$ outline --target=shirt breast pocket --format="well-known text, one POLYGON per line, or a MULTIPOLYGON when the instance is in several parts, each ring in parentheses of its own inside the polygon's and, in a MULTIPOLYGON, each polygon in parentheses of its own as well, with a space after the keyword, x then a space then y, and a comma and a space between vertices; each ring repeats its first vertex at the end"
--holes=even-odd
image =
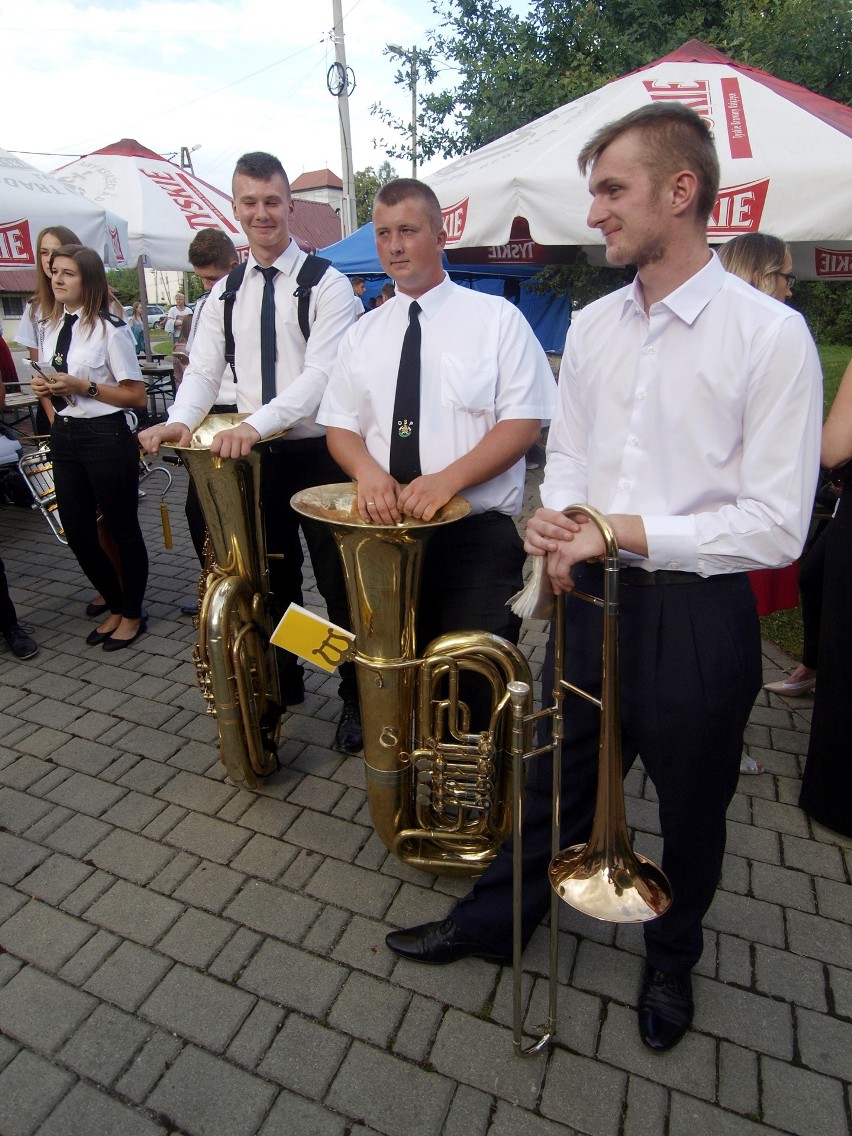
POLYGON ((100 377, 105 377, 108 371, 107 358, 105 349, 88 345, 84 350, 74 354, 74 358, 69 364, 69 372, 79 378, 94 380, 100 377))
POLYGON ((496 359, 477 355, 459 354, 443 354, 441 361, 441 405, 477 416, 494 410, 498 369, 496 359))

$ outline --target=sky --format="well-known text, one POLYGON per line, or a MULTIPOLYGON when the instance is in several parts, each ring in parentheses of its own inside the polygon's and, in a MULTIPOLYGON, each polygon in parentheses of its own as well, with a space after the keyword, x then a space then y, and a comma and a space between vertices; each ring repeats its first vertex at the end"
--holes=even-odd
MULTIPOLYGON (((51 170, 74 158, 129 136, 164 156, 178 155, 182 146, 199 147, 192 154, 194 173, 221 188, 227 189, 235 159, 244 152, 263 149, 278 155, 292 180, 305 171, 325 168, 342 173, 338 100, 327 91, 326 75, 335 58, 332 0, 117 0, 109 5, 83 0, 0 0, 0 36, 5 110, 0 145, 42 169, 51 170)), ((382 54, 387 42, 425 48, 427 30, 438 25, 429 0, 342 0, 345 52, 356 83, 349 100, 354 170, 380 165, 387 155, 372 142, 389 131, 370 111, 372 103, 381 102, 407 123, 410 118, 410 90, 392 83, 398 64, 382 54)), ((391 161, 400 176, 411 173, 407 161, 391 161)), ((421 167, 424 173, 442 166, 442 158, 421 167)), ((526 11, 526 0, 511 0, 517 10, 526 11)))

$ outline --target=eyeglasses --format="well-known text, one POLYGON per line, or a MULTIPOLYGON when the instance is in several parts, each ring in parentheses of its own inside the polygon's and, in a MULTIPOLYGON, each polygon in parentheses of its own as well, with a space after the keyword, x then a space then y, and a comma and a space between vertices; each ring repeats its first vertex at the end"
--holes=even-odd
POLYGON ((796 274, 778 271, 777 275, 785 279, 789 288, 792 290, 795 286, 797 282, 796 274))

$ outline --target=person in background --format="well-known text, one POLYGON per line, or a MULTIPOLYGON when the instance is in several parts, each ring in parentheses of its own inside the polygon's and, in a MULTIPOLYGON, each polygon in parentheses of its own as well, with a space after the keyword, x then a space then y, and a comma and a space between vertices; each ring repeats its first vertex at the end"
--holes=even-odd
POLYGON ((810 739, 798 805, 814 820, 845 837, 852 837, 852 757, 849 750, 852 733, 852 652, 849 647, 852 642, 852 364, 850 360, 823 429, 821 453, 822 466, 832 471, 842 488, 833 519, 824 531, 824 564, 822 580, 822 607, 818 651, 819 684, 815 690, 810 739))
MULTIPOLYGON (((199 231, 189 246, 188 257, 195 273, 201 281, 205 290, 196 302, 194 312, 185 318, 180 341, 174 346, 173 359, 181 364, 181 374, 190 361, 190 355, 203 310, 209 298, 211 288, 238 263, 238 254, 233 242, 223 230, 210 227, 199 231)), ((194 481, 190 476, 185 507, 185 514, 193 546, 203 569, 206 528, 194 481)), ((235 380, 230 367, 226 366, 223 372, 218 398, 210 413, 237 413, 235 380)), ((181 614, 192 616, 197 614, 199 604, 195 601, 181 606, 181 614)))
POLYGON ((103 263, 95 250, 68 244, 51 253, 50 266, 58 313, 47 323, 40 361, 47 374, 33 376, 32 387, 40 397, 56 392, 67 404, 55 414, 50 440, 57 502, 68 542, 86 576, 105 598, 110 613, 86 639, 90 646, 101 645, 104 651, 113 652, 130 646, 146 629, 141 607, 147 580, 148 558, 138 519, 139 451, 123 411, 145 407, 148 398, 132 341, 124 321, 110 311, 111 299, 103 263), (116 543, 120 562, 120 575, 98 541, 99 509, 116 543))
MULTIPOLYGON (((38 361, 41 357, 45 328, 56 307, 50 271, 50 255, 61 246, 81 245, 81 241, 73 231, 62 225, 44 227, 38 235, 36 246, 37 253, 36 290, 25 306, 16 335, 16 342, 27 348, 31 361, 38 361)), ((45 396, 39 398, 39 406, 36 411, 36 430, 39 435, 49 435, 55 412, 52 398, 45 396)))
POLYGON ((354 302, 353 306, 356 320, 365 314, 363 299, 366 289, 366 283, 363 277, 359 275, 355 275, 350 280, 353 292, 354 302))
MULTIPOLYGON (((783 303, 789 300, 796 279, 792 272, 792 256, 784 240, 769 234, 757 232, 737 236, 717 249, 719 258, 725 268, 762 292, 783 303)), ((749 580, 756 597, 758 615, 762 617, 798 606, 798 565, 794 563, 777 569, 761 569, 749 572, 749 580)), ((765 689, 775 693, 802 693, 813 688, 816 672, 800 663, 793 678, 765 684, 765 689)), ((742 753, 740 773, 754 775, 764 772, 764 766, 750 755, 742 753)))
POLYGON ((132 313, 128 325, 133 336, 138 356, 144 354, 145 349, 144 340, 144 322, 147 317, 143 311, 141 301, 136 301, 132 307, 132 313))
POLYGON ((173 344, 179 339, 184 318, 191 317, 191 311, 186 304, 185 295, 181 292, 177 292, 175 298, 175 304, 169 308, 165 318, 165 330, 171 334, 172 338, 173 344))
POLYGON ((39 650, 39 646, 30 633, 32 629, 24 626, 19 623, 16 610, 10 594, 3 562, 0 558, 0 633, 15 656, 22 660, 35 656, 39 650))
MULTIPOLYGON (((567 336, 541 494, 543 505, 526 526, 526 550, 546 559, 546 572, 554 594, 578 590, 601 597, 603 539, 598 527, 569 514, 572 503, 589 504, 605 515, 620 548, 619 645, 621 665, 621 737, 625 775, 639 755, 658 793, 664 870, 673 888, 671 907, 643 926, 647 961, 638 999, 638 1031, 644 1045, 659 1053, 679 1043, 694 1017, 691 974, 703 951, 702 920, 716 893, 725 848, 727 808, 736 790, 744 728, 761 682, 761 645, 754 598, 744 569, 787 563, 798 555, 807 532, 816 482, 822 397, 818 353, 801 316, 727 273, 707 245, 707 222, 718 193, 720 164, 707 123, 681 102, 644 106, 599 130, 579 152, 580 173, 590 173, 589 226, 602 232, 609 265, 636 265, 636 281, 575 313, 567 336)), ((442 965, 473 954, 504 962, 511 960, 513 923, 512 839, 445 920, 389 933, 386 945, 410 960, 442 965)), ((561 847, 588 842, 598 781, 599 710, 574 697, 565 713, 562 752, 561 847)), ((530 764, 525 799, 522 940, 525 944, 550 906, 551 760, 539 757, 530 764)), ((569 596, 566 602, 564 679, 592 695, 600 691, 601 612, 569 596)), ((553 642, 551 637, 541 689, 553 690, 553 642)))

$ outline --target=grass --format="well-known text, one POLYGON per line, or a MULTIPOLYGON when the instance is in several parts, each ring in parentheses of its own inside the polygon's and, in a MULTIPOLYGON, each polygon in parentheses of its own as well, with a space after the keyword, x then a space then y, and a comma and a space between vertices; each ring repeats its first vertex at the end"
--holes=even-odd
MULTIPOLYGON (((792 659, 798 662, 801 658, 803 646, 803 629, 801 611, 800 607, 783 611, 761 618, 761 630, 764 637, 785 652, 792 659)), ((842 376, 852 356, 852 346, 841 346, 832 345, 820 347, 819 351, 824 375, 824 415, 827 414, 836 394, 842 376)))

